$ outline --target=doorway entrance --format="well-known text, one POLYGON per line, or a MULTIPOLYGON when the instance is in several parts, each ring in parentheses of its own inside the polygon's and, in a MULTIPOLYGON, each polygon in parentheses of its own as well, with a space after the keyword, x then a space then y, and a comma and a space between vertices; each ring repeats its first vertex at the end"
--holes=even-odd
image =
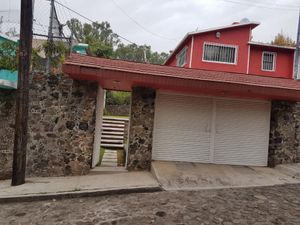
POLYGON ((129 124, 131 92, 104 90, 99 87, 97 99, 97 110, 96 120, 95 139, 92 166, 96 171, 116 171, 125 170, 127 159, 126 161, 128 146, 129 124))

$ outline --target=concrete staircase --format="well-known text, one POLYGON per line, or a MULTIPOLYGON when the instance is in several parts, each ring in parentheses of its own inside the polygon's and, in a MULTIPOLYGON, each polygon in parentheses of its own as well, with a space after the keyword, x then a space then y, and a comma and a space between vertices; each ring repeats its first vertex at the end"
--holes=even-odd
POLYGON ((101 166, 102 167, 116 167, 118 166, 117 159, 117 151, 113 150, 105 150, 105 152, 102 159, 101 166))
POLYGON ((125 145, 124 144, 125 129, 127 129, 126 122, 128 125, 128 119, 124 118, 104 117, 103 116, 102 128, 101 143, 101 147, 105 148, 105 152, 102 159, 101 166, 99 167, 116 167, 118 166, 117 157, 117 151, 120 150, 124 150, 125 145))
POLYGON ((101 143, 101 147, 103 147, 110 150, 119 150, 124 149, 124 139, 125 127, 125 123, 129 120, 125 118, 118 118, 103 116, 102 128, 101 143))

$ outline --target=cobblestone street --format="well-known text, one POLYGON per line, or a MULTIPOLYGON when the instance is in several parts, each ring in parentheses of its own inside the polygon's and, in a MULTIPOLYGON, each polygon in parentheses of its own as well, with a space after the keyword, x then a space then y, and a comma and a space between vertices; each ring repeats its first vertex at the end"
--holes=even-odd
POLYGON ((103 225, 114 224, 140 225, 145 224, 161 224, 165 225, 170 224, 222 224, 226 225, 235 224, 258 224, 262 225, 275 224, 289 225, 290 224, 300 224, 300 185, 287 185, 283 186, 279 186, 255 188, 196 191, 166 192, 95 197, 60 200, 19 203, 0 204, 0 225, 6 225, 10 224, 17 225, 38 224, 49 225, 55 224, 86 225, 99 224, 103 225))

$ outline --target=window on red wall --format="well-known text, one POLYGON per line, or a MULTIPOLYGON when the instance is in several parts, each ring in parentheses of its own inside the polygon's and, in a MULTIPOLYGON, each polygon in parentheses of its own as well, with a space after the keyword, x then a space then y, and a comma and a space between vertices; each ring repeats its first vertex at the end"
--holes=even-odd
POLYGON ((186 65, 187 61, 187 53, 188 49, 189 48, 185 47, 176 55, 176 64, 177 66, 182 67, 185 65, 186 65))
POLYGON ((276 53, 274 52, 263 52, 262 55, 262 70, 265 71, 275 71, 276 65, 276 53))
POLYGON ((220 44, 214 43, 204 43, 203 57, 202 58, 203 61, 212 62, 222 63, 231 64, 236 64, 237 52, 237 46, 220 44))

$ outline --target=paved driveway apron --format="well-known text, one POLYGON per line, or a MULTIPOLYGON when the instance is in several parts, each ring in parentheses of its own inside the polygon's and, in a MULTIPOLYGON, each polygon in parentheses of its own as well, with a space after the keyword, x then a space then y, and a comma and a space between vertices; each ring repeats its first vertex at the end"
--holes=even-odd
POLYGON ((114 224, 136 225, 153 224, 171 225, 176 224, 186 225, 217 224, 230 225, 234 224, 243 225, 267 225, 271 224, 288 225, 300 225, 300 184, 289 184, 288 185, 251 188, 186 191, 174 191, 140 194, 121 195, 70 199, 64 200, 1 204, 0 207, 0 225, 19 224, 23 225, 32 224, 39 224, 48 225, 52 224, 75 225, 90 225, 99 224, 103 225, 114 224))

